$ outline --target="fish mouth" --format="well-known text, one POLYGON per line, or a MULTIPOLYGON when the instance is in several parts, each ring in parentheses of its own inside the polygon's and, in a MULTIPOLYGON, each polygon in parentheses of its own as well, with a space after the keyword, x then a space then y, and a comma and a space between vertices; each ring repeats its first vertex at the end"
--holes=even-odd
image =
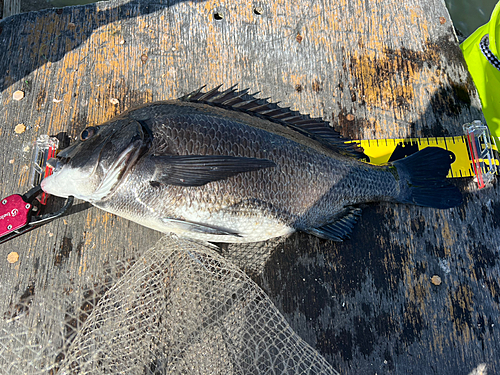
POLYGON ((46 165, 51 169, 52 169, 52 173, 56 173, 60 171, 63 168, 64 164, 65 166, 70 159, 71 158, 65 157, 61 158, 57 157, 52 157, 54 158, 51 158, 46 161, 46 165))
POLYGON ((55 195, 61 190, 60 182, 54 185, 54 181, 60 181, 59 175, 65 175, 61 185, 70 185, 69 192, 76 197, 82 199, 91 203, 97 201, 104 199, 114 193, 120 184, 130 171, 140 157, 144 152, 145 146, 142 140, 135 138, 128 145, 105 170, 100 173, 101 177, 98 177, 100 162, 103 156, 102 153, 103 149, 100 150, 96 158, 90 171, 86 171, 85 176, 80 176, 79 173, 74 173, 80 168, 72 166, 71 160, 74 155, 70 156, 62 151, 63 157, 58 155, 54 158, 48 159, 46 163, 48 167, 53 169, 53 173, 42 181, 42 189, 53 189, 49 193, 55 195), (92 185, 92 181, 97 181, 96 188, 82 195, 77 184, 92 185), (44 180, 51 180, 51 184, 47 185, 48 181, 44 180), (69 171, 65 172, 66 168, 69 171))

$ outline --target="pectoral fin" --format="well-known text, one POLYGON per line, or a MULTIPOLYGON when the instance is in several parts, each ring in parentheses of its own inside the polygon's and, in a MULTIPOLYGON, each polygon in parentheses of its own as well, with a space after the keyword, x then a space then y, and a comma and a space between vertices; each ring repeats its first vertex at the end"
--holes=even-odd
POLYGON ((361 214, 362 209, 358 208, 350 207, 347 211, 340 215, 338 219, 332 223, 316 228, 310 228, 305 231, 318 237, 335 241, 342 241, 345 239, 349 238, 356 223, 358 218, 361 214))
POLYGON ((276 166, 275 162, 265 159, 249 158, 243 157, 221 156, 189 155, 185 156, 150 156, 155 166, 153 181, 165 184, 181 186, 201 186, 210 182, 221 180, 244 172, 248 172, 276 166))
POLYGON ((227 235, 231 236, 242 237, 237 233, 233 232, 227 229, 188 221, 180 219, 168 218, 161 218, 162 222, 168 226, 173 232, 180 233, 185 232, 201 234, 220 235, 227 235))

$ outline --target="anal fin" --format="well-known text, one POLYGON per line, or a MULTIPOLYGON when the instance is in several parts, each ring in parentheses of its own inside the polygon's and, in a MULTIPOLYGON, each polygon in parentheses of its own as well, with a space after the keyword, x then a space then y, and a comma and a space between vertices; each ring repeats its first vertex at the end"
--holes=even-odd
POLYGON ((314 228, 309 228, 304 231, 308 233, 316 236, 320 238, 325 239, 336 241, 342 241, 349 238, 356 223, 361 214, 362 210, 360 208, 350 207, 348 209, 338 216, 337 220, 333 222, 320 227, 314 228))

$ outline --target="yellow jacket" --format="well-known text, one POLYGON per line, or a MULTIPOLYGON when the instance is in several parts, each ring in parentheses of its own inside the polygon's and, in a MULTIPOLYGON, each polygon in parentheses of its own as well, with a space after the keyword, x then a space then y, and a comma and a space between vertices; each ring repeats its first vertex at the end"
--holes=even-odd
POLYGON ((484 115, 489 128, 493 136, 500 137, 500 3, 499 1, 493 11, 490 21, 486 24, 480 27, 460 45, 468 66, 469 71, 475 84, 481 100, 484 115))

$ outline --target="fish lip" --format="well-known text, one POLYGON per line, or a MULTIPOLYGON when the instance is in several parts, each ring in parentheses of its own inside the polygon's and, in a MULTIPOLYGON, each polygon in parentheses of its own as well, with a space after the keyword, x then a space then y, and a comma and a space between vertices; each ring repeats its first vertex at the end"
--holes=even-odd
POLYGON ((59 163, 59 159, 58 161, 57 157, 52 157, 46 161, 46 165, 50 168, 54 170, 57 168, 57 164, 59 163))
POLYGON ((71 158, 65 157, 62 158, 57 156, 52 158, 51 158, 46 161, 46 166, 52 170, 52 173, 56 173, 60 171, 68 162, 71 158))

